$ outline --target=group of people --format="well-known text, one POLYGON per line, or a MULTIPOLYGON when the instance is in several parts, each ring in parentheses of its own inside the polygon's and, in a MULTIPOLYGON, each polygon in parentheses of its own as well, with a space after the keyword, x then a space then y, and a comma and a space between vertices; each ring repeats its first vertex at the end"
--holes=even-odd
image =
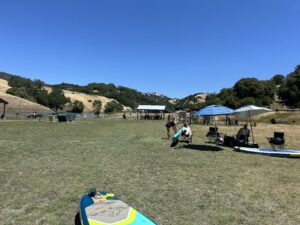
MULTIPOLYGON (((248 144, 249 141, 250 131, 247 124, 243 124, 245 125, 241 128, 239 130, 235 136, 230 136, 235 140, 231 140, 234 141, 236 145, 237 144, 239 143, 242 144, 248 144)), ((166 125, 167 134, 167 138, 170 139, 171 139, 171 130, 173 130, 174 134, 177 133, 177 125, 179 121, 178 120, 176 117, 171 118, 170 114, 168 117, 168 119, 166 125)), ((193 134, 192 131, 187 122, 186 121, 183 125, 181 135, 184 138, 188 138, 190 143, 192 142, 192 138, 193 134)))
MULTIPOLYGON (((176 134, 177 130, 177 127, 178 121, 176 117, 172 118, 171 118, 169 114, 168 119, 168 120, 166 124, 167 134, 167 138, 170 139, 171 137, 171 133, 170 135, 171 128, 176 134)), ((183 125, 182 130, 181 136, 190 140, 190 143, 192 140, 192 134, 193 136, 191 129, 186 121, 183 125)))

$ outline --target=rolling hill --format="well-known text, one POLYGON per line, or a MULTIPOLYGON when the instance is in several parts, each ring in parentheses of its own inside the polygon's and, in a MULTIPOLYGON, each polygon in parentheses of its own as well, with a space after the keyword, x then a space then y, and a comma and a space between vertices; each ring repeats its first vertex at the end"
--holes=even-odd
MULTIPOLYGON (((98 100, 102 102, 102 110, 104 109, 107 103, 114 100, 123 105, 125 109, 129 107, 134 108, 141 104, 145 104, 168 105, 170 109, 175 104, 169 103, 170 98, 166 96, 155 93, 143 93, 133 89, 121 86, 116 86, 112 84, 97 83, 93 83, 83 86, 65 83, 53 85, 45 84, 42 81, 36 80, 44 85, 42 89, 44 89, 50 93, 54 87, 62 90, 65 96, 73 102, 76 101, 81 101, 84 105, 84 112, 93 112, 94 110, 92 105, 93 101, 98 100)), ((26 112, 31 111, 51 111, 51 109, 36 103, 35 97, 30 95, 32 92, 32 85, 35 81, 29 79, 3 72, 0 72, 1 88, 0 97, 8 101, 9 103, 8 110, 15 111, 22 111, 26 112), (12 88, 8 82, 14 79, 13 84, 15 84, 14 88, 21 90, 23 96, 19 97, 14 94, 6 94, 7 90, 12 88), (25 94, 23 93, 25 89, 25 94)))
MULTIPOLYGON (((10 103, 7 106, 7 111, 10 112, 29 112, 33 111, 42 112, 49 112, 52 110, 51 109, 31 101, 15 96, 6 93, 6 91, 10 88, 12 88, 8 85, 8 81, 3 79, 0 79, 0 98, 5 99, 5 100, 10 103)), ((3 107, 2 104, 0 107, 3 107)))

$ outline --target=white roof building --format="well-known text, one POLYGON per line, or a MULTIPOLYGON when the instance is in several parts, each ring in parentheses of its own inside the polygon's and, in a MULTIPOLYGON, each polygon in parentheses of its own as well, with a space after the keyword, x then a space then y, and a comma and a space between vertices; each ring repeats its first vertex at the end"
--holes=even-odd
POLYGON ((137 109, 138 110, 144 110, 159 111, 164 111, 166 107, 167 106, 161 105, 139 105, 137 109))

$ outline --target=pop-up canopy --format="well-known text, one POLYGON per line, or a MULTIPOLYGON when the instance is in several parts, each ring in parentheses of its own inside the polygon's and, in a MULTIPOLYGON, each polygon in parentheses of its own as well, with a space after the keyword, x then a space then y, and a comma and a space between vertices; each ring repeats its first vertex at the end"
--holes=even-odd
POLYGON ((234 110, 234 115, 235 115, 240 118, 245 119, 247 119, 248 118, 250 123, 252 138, 253 143, 254 143, 254 139, 252 126, 251 121, 251 117, 264 113, 268 112, 272 112, 272 110, 270 109, 265 108, 256 106, 254 105, 249 105, 242 107, 238 109, 234 110))

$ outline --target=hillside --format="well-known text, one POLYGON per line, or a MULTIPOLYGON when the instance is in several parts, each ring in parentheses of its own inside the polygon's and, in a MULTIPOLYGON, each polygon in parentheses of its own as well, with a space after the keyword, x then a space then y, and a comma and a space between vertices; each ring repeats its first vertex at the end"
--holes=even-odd
MULTIPOLYGON (((41 112, 49 112, 52 111, 48 108, 41 105, 27 100, 19 97, 7 94, 6 95, 6 91, 11 87, 8 85, 8 81, 3 79, 0 79, 0 98, 2 98, 9 102, 9 103, 6 108, 8 112, 30 112, 34 111, 41 112)), ((3 106, 1 104, 1 111, 3 106)))
MULTIPOLYGON (((42 105, 36 103, 17 96, 14 96, 6 93, 6 91, 10 88, 12 88, 8 85, 8 81, 4 79, 0 79, 0 98, 2 98, 9 102, 7 106, 7 111, 20 112, 32 112, 30 111, 45 112, 52 111, 52 110, 42 105)), ((107 103, 113 100, 105 97, 104 96, 92 95, 77 92, 73 92, 68 90, 63 90, 64 93, 66 97, 70 98, 71 101, 75 101, 75 100, 83 102, 83 103, 85 107, 84 112, 93 112, 92 102, 95 100, 100 100, 102 103, 102 110, 103 110, 107 103)), ((52 87, 45 87, 45 89, 49 92, 51 92, 52 87)), ((10 79, 9 78, 8 75, 6 78, 10 79)))
MULTIPOLYGON (((68 99, 69 97, 71 101, 74 102, 75 100, 80 101, 84 104, 84 112, 93 112, 94 110, 92 103, 96 100, 98 100, 102 102, 102 110, 104 109, 107 103, 113 101, 114 99, 107 98, 103 96, 87 94, 63 89, 64 96, 65 95, 68 99)), ((52 88, 50 87, 45 87, 45 88, 48 92, 52 92, 52 88)), ((126 107, 125 105, 124 107, 126 107)))
POLYGON ((108 101, 115 100, 124 106, 135 108, 140 104, 144 104, 167 105, 168 108, 174 108, 173 104, 169 103, 170 98, 166 96, 159 94, 155 92, 151 93, 144 93, 137 91, 137 90, 122 86, 117 86, 113 84, 97 83, 90 83, 86 85, 79 85, 64 83, 52 85, 46 84, 40 80, 33 80, 3 72, 0 72, 0 79, 7 80, 12 88, 9 90, 9 94, 21 97, 34 102, 37 102, 43 105, 50 107, 49 98, 48 94, 44 92, 42 87, 45 86, 62 90, 73 100, 82 101, 78 99, 75 99, 76 95, 70 94, 74 92, 86 94, 80 97, 86 104, 86 109, 90 110, 91 106, 90 101, 86 101, 87 98, 91 99, 103 100, 104 106, 108 101), (95 98, 95 96, 100 96, 99 98, 95 98))
POLYGON ((87 94, 98 95, 117 100, 120 103, 126 106, 133 108, 137 108, 138 105, 142 104, 163 105, 167 105, 168 107, 172 107, 172 104, 169 103, 170 98, 166 96, 155 93, 144 93, 137 91, 137 90, 122 86, 115 86, 114 84, 94 83, 90 83, 84 86, 71 84, 67 83, 60 83, 62 84, 52 85, 52 87, 61 88, 59 89, 68 90, 74 92, 78 92, 87 94))
POLYGON ((197 94, 190 95, 182 99, 175 99, 169 100, 170 103, 175 104, 175 107, 178 108, 199 108, 205 104, 206 100, 207 94, 203 93, 195 93, 197 94))

